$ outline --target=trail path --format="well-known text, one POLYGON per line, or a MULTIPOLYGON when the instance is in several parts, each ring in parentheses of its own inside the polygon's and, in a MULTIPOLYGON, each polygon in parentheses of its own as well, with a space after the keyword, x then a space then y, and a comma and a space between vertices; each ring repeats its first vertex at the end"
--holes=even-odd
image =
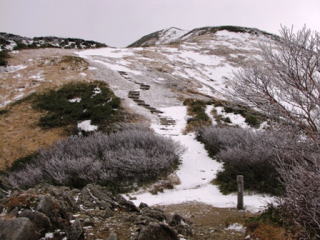
MULTIPOLYGON (((106 81, 115 93, 125 101, 132 110, 143 115, 152 121, 151 127, 156 133, 173 139, 184 147, 185 151, 181 157, 181 164, 176 172, 177 176, 180 178, 181 184, 175 186, 175 188, 154 195, 143 189, 130 194, 136 204, 143 202, 149 205, 163 205, 176 204, 195 201, 208 204, 215 207, 232 208, 236 207, 237 196, 235 194, 223 195, 216 186, 211 183, 222 165, 208 156, 203 144, 196 140, 194 133, 182 134, 186 126, 187 113, 186 108, 177 97, 177 93, 170 88, 170 86, 155 83, 144 74, 133 73, 128 67, 117 68, 110 65, 108 57, 111 55, 116 58, 120 58, 133 55, 133 50, 116 50, 102 49, 108 53, 99 52, 103 50, 81 52, 80 56, 84 57, 92 63, 97 68, 96 75, 97 79, 106 81)), ((268 202, 272 201, 271 197, 259 195, 246 195, 244 201, 247 209, 251 211, 256 211, 260 210, 266 206, 268 202)))
MULTIPOLYGON (((169 137, 178 142, 186 149, 182 156, 182 161, 180 167, 176 173, 180 179, 181 183, 171 190, 166 190, 162 193, 154 195, 148 192, 137 192, 131 196, 136 198, 135 203, 138 204, 142 202, 152 205, 164 205, 195 201, 205 203, 217 207, 228 207, 232 208, 236 207, 236 201, 237 197, 235 194, 223 195, 216 186, 209 183, 215 178, 217 171, 223 166, 218 162, 210 158, 207 152, 204 148, 204 145, 196 140, 194 133, 184 135, 183 131, 186 125, 186 120, 187 114, 185 106, 174 106, 160 109, 163 113, 159 115, 163 119, 170 119, 173 124, 168 125, 164 125, 160 123, 153 123, 151 127, 159 134, 164 136, 169 137)), ((271 197, 259 195, 246 195, 244 201, 247 209, 254 212, 262 209, 266 206, 268 202, 272 201, 271 197)))

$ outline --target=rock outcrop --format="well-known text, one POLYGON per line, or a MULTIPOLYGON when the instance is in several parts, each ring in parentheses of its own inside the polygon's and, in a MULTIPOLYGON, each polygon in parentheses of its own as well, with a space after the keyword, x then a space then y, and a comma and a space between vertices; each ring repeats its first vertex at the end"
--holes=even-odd
POLYGON ((127 200, 120 195, 115 195, 111 193, 104 187, 90 184, 82 189, 73 189, 48 185, 44 185, 23 191, 15 191, 0 200, 0 204, 2 211, 0 215, 0 240, 25 240, 48 239, 61 240, 66 238, 71 240, 94 239, 98 238, 103 239, 113 239, 150 240, 154 239, 173 240, 179 239, 179 237, 191 235, 192 231, 189 223, 179 215, 167 216, 162 210, 150 207, 144 203, 137 207, 131 202, 127 200))

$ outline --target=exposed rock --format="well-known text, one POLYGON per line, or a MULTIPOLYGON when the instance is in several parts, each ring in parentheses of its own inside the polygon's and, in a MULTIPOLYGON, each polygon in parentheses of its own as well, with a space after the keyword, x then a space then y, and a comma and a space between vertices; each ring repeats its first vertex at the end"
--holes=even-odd
POLYGON ((172 185, 177 185, 181 184, 181 182, 177 174, 175 173, 171 173, 173 174, 170 174, 167 178, 170 182, 172 185))
POLYGON ((178 214, 173 214, 168 217, 168 224, 176 229, 176 231, 180 234, 187 235, 192 235, 192 231, 191 227, 183 217, 178 214))
POLYGON ((146 207, 141 210, 141 214, 144 216, 146 216, 157 220, 160 221, 166 220, 166 217, 162 210, 154 208, 146 207))
POLYGON ((36 240, 40 238, 40 234, 36 231, 36 227, 35 226, 28 218, 20 217, 18 218, 8 219, 0 218, 0 239, 3 240, 36 240))
POLYGON ((81 194, 79 201, 85 206, 88 208, 93 208, 98 207, 101 209, 112 209, 118 206, 118 203, 115 202, 111 193, 105 188, 101 186, 90 184, 88 185, 82 189, 81 194))
POLYGON ((140 209, 144 208, 149 207, 146 203, 141 202, 139 206, 140 209))
POLYGON ((38 232, 43 233, 47 231, 49 229, 51 229, 52 225, 50 220, 46 215, 42 213, 37 211, 25 210, 18 216, 20 217, 24 217, 29 219, 36 227, 38 232))
POLYGON ((63 227, 68 223, 69 217, 69 216, 65 209, 62 208, 57 200, 49 196, 44 195, 46 196, 41 196, 40 201, 36 209, 40 212, 44 213, 47 216, 51 219, 52 224, 56 227, 63 227))
POLYGON ((69 240, 77 240, 84 239, 84 237, 83 233, 84 233, 82 225, 80 221, 79 220, 75 220, 70 227, 67 232, 67 236, 69 240))
MULTIPOLYGON (((46 238, 46 235, 52 235, 55 240, 61 240, 65 238, 72 240, 93 239, 99 238, 106 239, 143 239, 153 240, 147 237, 152 234, 159 239, 175 239, 178 233, 185 235, 190 234, 190 227, 181 216, 175 215, 167 217, 162 210, 150 207, 147 204, 141 203, 138 209, 133 202, 127 200, 120 195, 115 195, 111 193, 104 187, 96 185, 88 185, 81 190, 45 185, 43 185, 23 191, 16 191, 9 197, 0 200, 0 205, 2 204, 4 208, 3 214, 3 221, 14 221, 6 219, 23 219, 18 221, 23 221, 21 225, 22 231, 26 231, 26 238, 19 238, 20 234, 16 239, 33 239, 46 238), (28 238, 29 235, 33 237, 28 238)), ((17 224, 16 222, 10 223, 1 224, 4 234, 10 235, 17 224)), ((9 239, 1 236, 0 239, 9 239)))
POLYGON ((117 240, 118 238, 117 239, 117 234, 113 232, 111 232, 109 236, 106 240, 117 240))
POLYGON ((142 228, 139 233, 137 238, 135 239, 140 240, 179 240, 177 233, 170 227, 168 225, 161 223, 157 223, 153 222, 148 225, 143 227, 142 228))

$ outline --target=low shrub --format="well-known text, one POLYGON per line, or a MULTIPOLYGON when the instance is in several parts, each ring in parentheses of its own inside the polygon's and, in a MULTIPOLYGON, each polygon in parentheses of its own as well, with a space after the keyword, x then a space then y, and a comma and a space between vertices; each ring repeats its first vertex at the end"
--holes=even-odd
POLYGON ((9 112, 9 110, 7 109, 1 109, 0 111, 0 115, 3 115, 9 112))
POLYGON ((106 186, 110 188, 110 190, 118 192, 125 191, 139 185, 151 182, 170 173, 177 167, 179 162, 180 148, 176 143, 169 139, 156 135, 150 130, 142 128, 129 127, 108 135, 100 133, 95 133, 87 137, 81 136, 73 136, 59 142, 49 149, 40 151, 32 160, 25 161, 25 164, 8 172, 6 179, 10 187, 28 188, 40 183, 45 183, 75 187, 82 187, 90 183, 94 183, 106 186))
POLYGON ((243 175, 245 180, 245 190, 254 191, 262 193, 268 193, 278 195, 283 192, 283 187, 280 181, 276 163, 277 154, 275 150, 275 146, 282 145, 283 137, 279 134, 253 131, 248 129, 232 128, 233 127, 225 128, 209 127, 203 129, 198 132, 198 139, 203 142, 211 157, 216 157, 218 161, 223 162, 224 168, 222 171, 218 172, 214 183, 218 184, 221 191, 226 194, 237 190, 236 177, 238 175, 243 175))
POLYGON ((208 103, 207 102, 195 99, 187 99, 182 103, 187 107, 188 115, 192 116, 192 117, 188 119, 187 124, 188 124, 187 129, 187 131, 193 131, 191 130, 197 129, 201 127, 211 125, 211 120, 205 111, 208 103))
POLYGON ((120 99, 114 95, 105 83, 96 81, 91 83, 79 82, 66 84, 57 90, 51 90, 42 94, 35 95, 33 102, 34 108, 47 111, 46 115, 40 119, 39 125, 44 128, 51 128, 69 125, 75 125, 78 121, 87 120, 91 120, 93 124, 97 125, 101 127, 114 122, 117 122, 121 116, 120 105, 120 99))
POLYGON ((245 106, 237 104, 233 104, 229 102, 223 101, 217 101, 217 100, 212 103, 217 107, 219 106, 224 108, 224 110, 226 113, 230 113, 239 114, 244 118, 245 118, 245 122, 250 126, 256 128, 258 128, 262 122, 267 120, 265 116, 264 115, 245 106))
POLYGON ((0 49, 0 66, 6 66, 8 62, 7 61, 9 57, 9 55, 7 51, 1 51, 0 49))

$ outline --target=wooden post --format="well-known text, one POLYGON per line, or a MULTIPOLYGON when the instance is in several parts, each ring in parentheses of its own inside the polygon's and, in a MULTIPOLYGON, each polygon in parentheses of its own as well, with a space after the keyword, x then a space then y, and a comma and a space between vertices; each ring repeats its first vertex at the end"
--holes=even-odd
POLYGON ((237 175, 237 187, 238 191, 237 208, 239 210, 243 210, 244 208, 243 192, 244 190, 244 179, 243 175, 237 175))

